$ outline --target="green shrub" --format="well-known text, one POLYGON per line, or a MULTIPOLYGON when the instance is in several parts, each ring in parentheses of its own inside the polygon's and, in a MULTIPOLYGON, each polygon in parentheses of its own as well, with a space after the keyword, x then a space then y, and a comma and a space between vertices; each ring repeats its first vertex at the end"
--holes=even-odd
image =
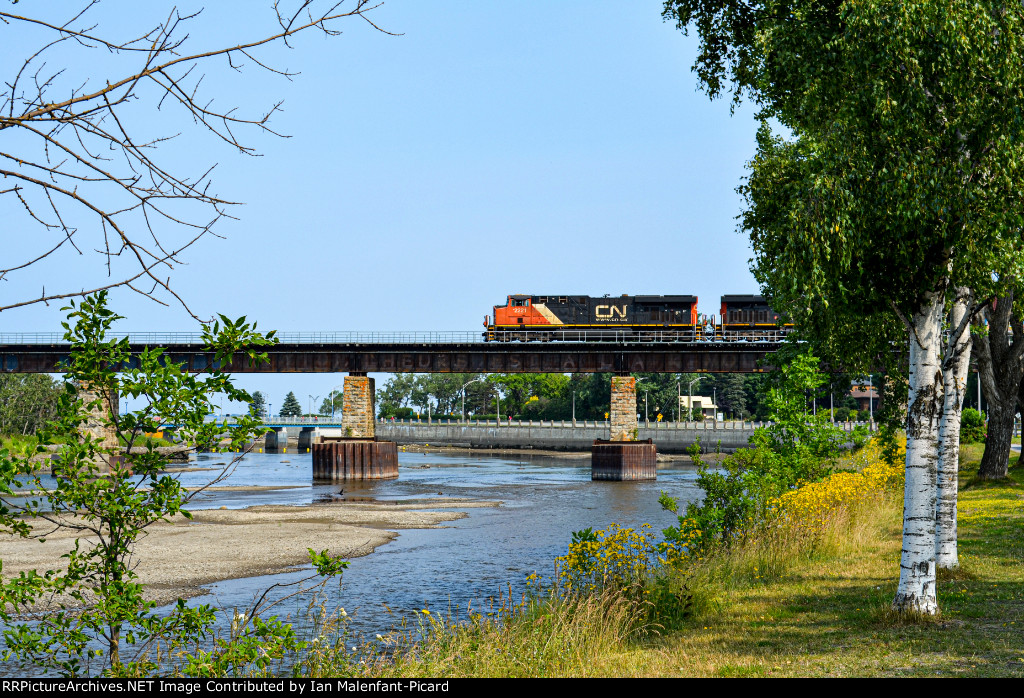
POLYGON ((973 408, 967 408, 962 411, 961 420, 960 442, 968 444, 984 442, 987 428, 985 421, 985 414, 973 408))
POLYGON ((826 412, 816 415, 809 413, 805 395, 824 383, 825 379, 817 370, 818 359, 809 355, 799 356, 782 369, 778 386, 770 390, 766 400, 773 422, 770 426, 757 429, 750 440, 751 448, 738 450, 711 469, 704 465, 700 458, 699 442, 690 452, 699 470, 697 484, 706 493, 701 503, 690 503, 684 514, 679 514, 676 503, 664 494, 661 500, 663 506, 678 515, 679 525, 664 530, 667 545, 691 555, 702 553, 711 547, 731 544, 740 533, 749 529, 749 522, 762 519, 770 500, 803 483, 818 480, 829 474, 848 437, 844 432, 834 425, 826 412))

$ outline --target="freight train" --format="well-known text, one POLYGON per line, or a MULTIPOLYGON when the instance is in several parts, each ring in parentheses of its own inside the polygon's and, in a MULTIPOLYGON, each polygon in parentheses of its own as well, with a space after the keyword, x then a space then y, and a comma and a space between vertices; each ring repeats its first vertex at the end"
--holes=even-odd
POLYGON ((762 295, 726 295, 721 297, 720 316, 702 315, 697 312, 698 297, 692 295, 595 297, 583 295, 532 295, 518 294, 508 296, 506 305, 494 307, 494 314, 485 316, 484 341, 779 341, 794 328, 770 307, 762 295))

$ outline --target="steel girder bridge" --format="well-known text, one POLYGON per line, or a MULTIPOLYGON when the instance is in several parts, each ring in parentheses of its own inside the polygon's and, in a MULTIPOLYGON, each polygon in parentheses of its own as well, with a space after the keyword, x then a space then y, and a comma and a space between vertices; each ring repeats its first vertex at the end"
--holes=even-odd
MULTIPOLYGON (((673 333, 646 332, 642 335, 613 331, 590 334, 584 341, 563 341, 549 334, 544 341, 484 341, 479 333, 461 332, 397 333, 285 333, 277 335, 279 343, 264 348, 270 362, 257 366, 240 354, 226 365, 216 366, 213 354, 205 349, 198 334, 178 333, 131 333, 110 338, 127 337, 134 354, 149 348, 161 348, 166 359, 185 366, 192 372, 204 372, 216 367, 231 373, 541 373, 698 373, 751 373, 770 370, 763 360, 781 346, 781 337, 755 341, 678 341, 673 333)), ((59 373, 70 358, 71 346, 57 333, 0 333, 0 371, 11 373, 59 373)), ((131 369, 139 364, 134 359, 122 368, 131 369)))

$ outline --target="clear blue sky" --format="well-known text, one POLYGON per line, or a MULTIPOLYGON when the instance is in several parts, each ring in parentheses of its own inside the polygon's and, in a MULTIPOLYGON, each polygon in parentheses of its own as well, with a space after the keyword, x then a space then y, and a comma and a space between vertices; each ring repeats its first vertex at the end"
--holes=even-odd
MULTIPOLYGON (((661 20, 659 0, 521 2, 387 0, 372 16, 379 25, 401 36, 386 36, 355 19, 336 37, 306 36, 290 51, 273 51, 273 63, 302 73, 292 82, 256 72, 237 77, 222 65, 208 66, 208 83, 220 102, 256 111, 284 99, 273 125, 287 140, 253 133, 244 136, 264 157, 243 158, 188 130, 167 156, 195 170, 217 163, 216 190, 246 204, 216 230, 225 239, 207 238, 191 249, 172 278, 175 287, 199 315, 245 315, 279 331, 479 330, 484 316, 509 293, 697 294, 702 312, 717 313, 721 294, 758 292, 748 268, 750 246, 735 224, 741 201, 735 192, 754 149, 753 109, 745 105, 731 115, 728 101, 709 102, 690 71, 697 43, 661 20)), ((260 35, 270 26, 269 2, 220 1, 205 11, 193 34, 197 46, 260 35)), ((113 295, 125 331, 195 329, 195 323, 178 306, 166 309, 124 291, 113 295)), ((343 375, 238 376, 242 386, 263 391, 276 409, 289 389, 306 405, 308 394, 322 395, 343 380, 343 375)), ((3 300, 37 294, 40 282, 101 264, 89 255, 70 255, 2 286, 3 300)), ((0 315, 2 331, 57 331, 57 309, 34 306, 0 315)), ((103 20, 114 30, 143 26, 167 9, 160 3, 144 3, 103 20)), ((32 238, 39 231, 6 229, 4 240, 32 238)), ((22 46, 6 48, 5 72, 22 46)), ((105 79, 103 63, 85 67, 105 79)))

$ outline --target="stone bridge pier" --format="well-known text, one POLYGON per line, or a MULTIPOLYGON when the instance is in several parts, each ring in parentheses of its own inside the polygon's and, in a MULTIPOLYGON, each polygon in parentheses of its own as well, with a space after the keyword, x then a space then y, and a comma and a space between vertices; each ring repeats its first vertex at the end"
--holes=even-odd
POLYGON ((344 381, 342 420, 342 438, 323 438, 312 445, 313 480, 336 481, 358 479, 389 479, 398 477, 397 443, 389 441, 378 441, 375 437, 375 381, 364 373, 350 373, 344 381))
MULTIPOLYGON (((86 383, 78 384, 79 396, 85 405, 95 402, 81 431, 89 434, 101 449, 113 449, 119 446, 117 432, 110 420, 119 412, 119 397, 117 392, 104 391, 86 383)), ((121 465, 123 457, 109 454, 97 455, 94 463, 99 474, 109 474, 113 466, 115 468, 121 465)))
POLYGON ((643 442, 638 441, 638 420, 636 390, 636 378, 627 375, 613 377, 611 383, 610 424, 610 441, 596 440, 592 447, 592 480, 610 480, 615 481, 656 479, 656 447, 650 438, 643 442))

